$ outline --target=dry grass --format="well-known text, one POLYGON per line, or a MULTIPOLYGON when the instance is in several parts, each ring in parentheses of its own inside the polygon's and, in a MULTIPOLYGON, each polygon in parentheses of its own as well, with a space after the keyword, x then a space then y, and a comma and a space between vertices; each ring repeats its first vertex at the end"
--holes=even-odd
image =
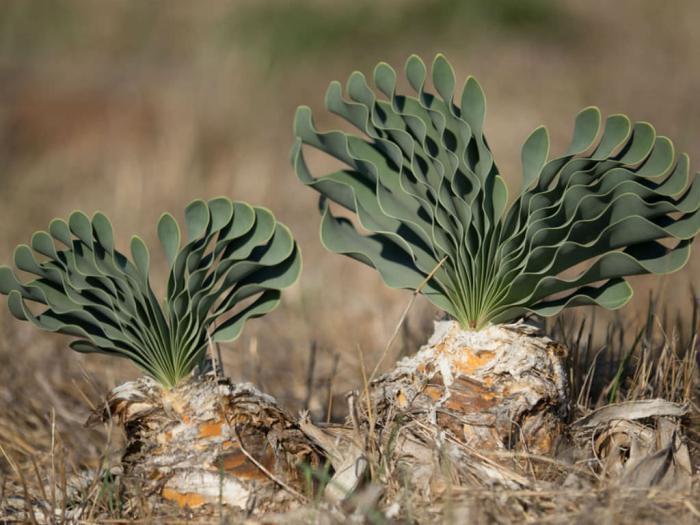
MULTIPOLYGON (((554 457, 472 450, 458 442, 453 442, 471 459, 499 466, 502 474, 528 486, 510 489, 485 486, 480 479, 444 488, 442 497, 421 503, 420 495, 412 494, 397 473, 386 479, 387 469, 400 473, 400 468, 386 463, 387 451, 375 450, 370 478, 384 481, 384 487, 371 483, 354 498, 346 509, 370 523, 388 523, 392 505, 400 510, 395 518, 402 522, 503 523, 523 522, 552 523, 694 523, 698 517, 699 477, 695 472, 700 461, 700 377, 698 373, 697 332, 698 304, 696 300, 690 317, 695 325, 676 318, 663 320, 663 315, 651 301, 645 323, 627 324, 617 321, 591 324, 591 316, 569 315, 547 328, 550 334, 568 344, 572 364, 571 398, 576 400, 570 415, 571 424, 609 403, 661 398, 690 407, 681 424, 694 471, 691 487, 641 488, 618 481, 603 458, 596 460, 590 452, 594 439, 590 432, 575 433, 554 457)), ((139 488, 119 475, 120 436, 110 428, 86 431, 82 424, 107 387, 97 382, 100 371, 75 364, 61 367, 53 377, 26 377, 38 364, 10 359, 8 347, 2 349, 1 357, 19 365, 6 367, 3 385, 21 382, 44 386, 24 396, 20 390, 0 390, 5 402, 0 410, 0 451, 5 458, 0 493, 0 518, 11 516, 23 520, 43 522, 46 516, 67 516, 80 523, 148 522, 157 518, 162 523, 178 523, 187 518, 209 523, 225 516, 235 521, 246 516, 219 508, 195 515, 167 505, 151 508, 146 498, 134 498, 139 488)), ((280 519, 303 523, 322 517, 332 523, 342 519, 332 513, 317 499, 297 514, 280 519)), ((640 420, 643 427, 656 432, 659 417, 640 420)), ((446 472, 461 468, 442 460, 441 466, 446 472)), ((312 385, 312 396, 325 397, 326 393, 312 385)), ((313 374, 315 386, 331 379, 313 374)), ((596 441, 605 432, 596 430, 596 441)), ((314 473, 322 483, 323 473, 314 473)))
MULTIPOLYGON (((665 315, 654 300, 649 301, 645 323, 624 323, 619 319, 595 324, 591 316, 567 315, 545 328, 551 336, 566 342, 569 349, 571 399, 575 401, 569 414, 570 435, 562 440, 553 456, 546 457, 520 452, 474 450, 445 435, 438 436, 434 428, 424 427, 425 443, 447 443, 438 460, 444 475, 443 497, 426 499, 405 484, 400 475, 401 465, 378 462, 374 467, 376 478, 384 483, 383 508, 400 507, 399 519, 419 523, 631 523, 695 523, 700 516, 696 502, 700 494, 700 476, 697 469, 700 459, 700 377, 697 339, 699 303, 696 298, 689 306, 689 321, 665 315), (643 401, 661 399, 673 402, 672 410, 689 409, 682 419, 664 417, 660 414, 641 417, 634 413, 649 406, 643 401), (585 421, 617 406, 625 420, 593 425, 585 421), (480 477, 481 471, 472 467, 479 464, 488 465, 498 470, 498 477, 514 487, 506 488, 480 477), (684 437, 664 445, 663 429, 675 428, 684 437), (639 433, 648 433, 652 450, 640 453, 641 442, 634 437, 639 433), (652 455, 659 459, 665 446, 669 446, 669 462, 662 465, 649 459, 652 455), (646 463, 630 469, 625 463, 633 464, 643 458, 646 463), (455 448, 460 452, 460 462, 451 461, 455 448), (651 478, 657 486, 648 485, 651 478)), ((393 433, 398 435, 403 424, 418 424, 414 420, 398 424, 393 433)), ((376 456, 391 457, 392 453, 386 450, 376 456)))
MULTIPOLYGON (((290 409, 309 408, 315 420, 341 420, 346 414, 345 392, 363 384, 357 349, 361 349, 368 372, 376 366, 411 295, 386 289, 371 270, 321 250, 314 195, 297 182, 288 163, 293 110, 302 102, 320 110, 325 84, 359 67, 366 72, 380 59, 399 66, 411 51, 429 58, 437 51, 445 51, 460 75, 475 74, 490 100, 486 132, 510 185, 517 182, 520 143, 538 123, 549 125, 555 151, 564 147, 575 111, 589 104, 651 122, 697 162, 700 157, 700 106, 697 99, 700 3, 681 0, 670 6, 651 0, 594 1, 524 2, 524 16, 506 0, 499 9, 454 7, 454 2, 339 2, 307 1, 302 19, 290 19, 283 2, 171 2, 167 9, 155 2, 54 2, 51 10, 38 0, 8 1, 0 16, 0 261, 8 261, 15 245, 74 208, 105 211, 113 220, 121 242, 137 232, 154 245, 156 220, 163 210, 179 211, 190 199, 224 194, 271 207, 300 240, 306 267, 300 284, 288 293, 282 307, 263 321, 251 322, 243 338, 223 351, 225 371, 235 380, 252 380, 290 409), (359 25, 374 16, 377 25, 359 25)), ((82 427, 91 409, 111 387, 137 375, 131 364, 69 352, 64 338, 45 335, 18 324, 0 309, 0 507, 13 495, 38 494, 59 512, 75 504, 63 497, 63 479, 86 469, 108 469, 117 464, 119 435, 82 427), (44 495, 41 486, 59 487, 44 495)), ((694 384, 680 364, 693 346, 688 336, 698 321, 690 306, 690 288, 699 286, 700 264, 696 255, 685 270, 668 278, 635 280, 638 299, 618 315, 587 311, 566 315, 549 330, 574 348, 572 384, 580 396, 578 414, 609 401, 650 397, 694 398, 693 411, 684 423, 696 459, 700 428, 694 384), (649 321, 645 315, 649 290, 658 298, 649 321)), ((590 522, 645 521, 691 522, 697 513, 697 495, 638 495, 597 485, 524 495, 477 491, 457 494, 440 508, 456 517, 475 500, 481 509, 472 521, 523 519, 590 522), (525 499, 528 515, 508 510, 511 502, 525 499)), ((83 519, 120 520, 129 511, 119 506, 120 482, 108 477, 82 488, 83 519)), ((381 367, 386 370, 399 355, 414 352, 430 331, 434 309, 418 299, 381 367)), ((318 125, 336 125, 330 118, 318 125)))

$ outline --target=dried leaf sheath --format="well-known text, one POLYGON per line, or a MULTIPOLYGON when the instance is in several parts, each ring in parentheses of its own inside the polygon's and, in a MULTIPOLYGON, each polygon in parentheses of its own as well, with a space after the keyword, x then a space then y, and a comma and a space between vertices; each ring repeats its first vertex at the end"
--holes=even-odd
POLYGON ((370 395, 379 420, 395 410, 394 418, 406 414, 408 426, 413 418, 437 425, 465 444, 475 447, 510 449, 522 446, 545 453, 551 450, 568 409, 568 390, 564 364, 566 353, 565 348, 540 334, 530 325, 506 325, 490 327, 479 332, 463 331, 455 321, 436 322, 436 331, 427 344, 414 356, 404 358, 394 369, 372 383, 370 395))
POLYGON ((180 505, 195 508, 205 504, 223 503, 246 510, 254 503, 256 513, 289 509, 311 492, 304 474, 304 468, 319 470, 324 460, 318 448, 299 428, 294 418, 278 406, 275 400, 249 384, 234 384, 208 376, 204 378, 194 377, 167 391, 155 381, 145 377, 115 388, 109 396, 103 418, 115 417, 124 425, 127 435, 127 447, 122 461, 126 477, 137 480, 147 496, 159 495, 180 505))

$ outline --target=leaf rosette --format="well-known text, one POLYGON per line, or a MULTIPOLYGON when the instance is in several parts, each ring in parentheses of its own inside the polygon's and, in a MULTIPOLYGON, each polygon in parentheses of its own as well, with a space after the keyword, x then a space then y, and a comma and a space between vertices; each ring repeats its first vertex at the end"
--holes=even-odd
POLYGON ((638 274, 663 274, 679 270, 689 258, 692 239, 700 229, 700 184, 697 177, 690 177, 688 155, 676 155, 671 141, 645 122, 631 122, 625 115, 611 115, 603 121, 596 107, 585 108, 576 117, 571 144, 563 155, 549 159, 549 135, 544 127, 537 128, 522 146, 522 187, 509 206, 507 188, 496 166, 483 131, 486 104, 482 89, 473 77, 467 79, 459 95, 452 66, 439 54, 432 63, 432 82, 437 94, 426 91, 427 68, 417 56, 409 57, 404 73, 416 96, 398 94, 396 72, 386 63, 377 64, 373 76, 375 92, 360 71, 350 74, 344 95, 340 82, 332 82, 326 92, 325 107, 354 126, 360 134, 317 131, 309 107, 298 108, 293 129, 297 139, 292 151, 292 162, 300 181, 320 193, 321 240, 329 250, 344 254, 375 268, 389 287, 417 290, 468 328, 480 328, 489 323, 507 322, 529 313, 551 317, 567 307, 592 304, 615 310, 625 304, 633 293, 625 277, 638 274), (314 178, 304 156, 305 145, 319 150, 342 162, 345 168, 314 178), (330 202, 356 214, 356 222, 334 214, 330 202))
POLYGON ((23 284, 8 266, 0 267, 0 293, 7 295, 10 312, 18 319, 28 321, 42 329, 78 337, 70 346, 78 352, 97 352, 128 358, 144 371, 166 386, 174 386, 205 359, 207 346, 213 342, 229 342, 238 338, 246 320, 269 313, 279 304, 281 291, 296 282, 301 269, 300 252, 287 227, 277 222, 269 210, 224 198, 216 198, 208 201, 195 200, 185 208, 186 237, 183 245, 180 227, 171 214, 163 214, 158 222, 157 233, 169 265, 167 295, 161 305, 149 282, 150 254, 143 240, 134 235, 130 244, 131 259, 116 250, 112 226, 106 216, 98 212, 91 218, 79 211, 73 212, 67 221, 54 219, 47 230, 33 234, 30 245, 20 245, 14 251, 14 263, 17 269, 32 275, 34 279, 23 284))

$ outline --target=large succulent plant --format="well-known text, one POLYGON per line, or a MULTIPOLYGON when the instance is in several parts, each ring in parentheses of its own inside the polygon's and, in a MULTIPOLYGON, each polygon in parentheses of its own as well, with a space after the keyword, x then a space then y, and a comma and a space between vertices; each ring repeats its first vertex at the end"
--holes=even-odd
POLYGON ((297 281, 301 266, 300 252, 288 229, 277 221, 268 210, 223 198, 207 201, 195 200, 185 208, 186 242, 182 247, 180 228, 171 214, 163 214, 156 230, 170 267, 166 298, 161 306, 149 283, 149 251, 142 240, 134 235, 131 241, 131 260, 115 249, 112 225, 102 213, 96 213, 91 220, 82 212, 73 212, 68 221, 54 219, 47 230, 34 233, 30 246, 20 245, 14 250, 15 267, 36 277, 23 285, 8 266, 0 267, 0 293, 8 295, 9 310, 17 319, 29 321, 42 329, 79 337, 70 346, 79 352, 99 352, 127 358, 164 385, 173 386, 203 360, 211 341, 232 341, 238 337, 246 320, 269 312, 279 304, 281 290, 297 281), (27 302, 41 305, 40 311, 34 314, 27 302))
POLYGON ((625 115, 609 115, 602 127, 600 111, 592 106, 581 111, 576 118, 571 145, 562 156, 549 160, 549 136, 544 126, 533 131, 522 148, 522 187, 509 207, 507 189, 497 169, 483 132, 486 103, 478 81, 468 77, 457 105, 453 69, 441 54, 432 64, 432 80, 437 96, 426 91, 426 66, 416 55, 409 58, 405 66, 406 78, 418 97, 397 94, 395 70, 383 62, 374 69, 374 83, 383 98, 373 92, 362 73, 352 72, 346 86, 348 99, 344 98, 341 83, 331 82, 326 94, 326 107, 361 131, 361 136, 335 131, 323 133, 316 130, 309 107, 298 108, 294 129, 297 140, 291 155, 300 181, 321 193, 321 240, 328 249, 354 258, 377 269, 389 287, 418 289, 438 306, 453 316, 465 327, 481 327, 490 322, 506 322, 530 312, 550 317, 571 305, 599 305, 613 310, 627 303, 633 292, 624 277, 636 274, 673 272, 683 266, 689 257, 691 241, 700 228, 700 177, 689 181, 689 161, 685 153, 676 157, 672 143, 646 122, 631 123, 625 115), (314 178, 304 157, 304 143, 339 159, 347 168, 314 178), (333 214, 329 201, 355 213, 359 224, 333 214), (363 236, 358 226, 370 233, 363 236))

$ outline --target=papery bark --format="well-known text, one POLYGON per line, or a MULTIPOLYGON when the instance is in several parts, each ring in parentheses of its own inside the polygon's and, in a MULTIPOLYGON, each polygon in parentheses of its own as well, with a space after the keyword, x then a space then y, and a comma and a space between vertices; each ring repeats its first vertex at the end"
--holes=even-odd
POLYGON ((294 418, 279 406, 271 396, 262 393, 250 384, 233 384, 226 380, 193 376, 189 381, 168 391, 147 377, 115 388, 110 394, 104 416, 118 419, 125 428, 127 444, 122 461, 125 476, 138 479, 146 494, 174 501, 182 507, 196 508, 208 503, 221 503, 258 513, 286 510, 305 500, 310 491, 304 469, 321 469, 323 455, 315 444, 301 432, 294 418))
POLYGON ((498 451, 524 451, 536 454, 550 454, 564 431, 564 421, 569 405, 565 365, 566 349, 526 324, 491 326, 479 331, 465 331, 455 321, 438 321, 430 341, 415 355, 401 360, 394 369, 369 384, 369 404, 365 395, 360 394, 356 404, 364 425, 377 436, 379 450, 416 485, 431 491, 447 477, 458 483, 465 470, 484 481, 519 486, 528 483, 525 479, 502 467, 498 460, 498 451))

